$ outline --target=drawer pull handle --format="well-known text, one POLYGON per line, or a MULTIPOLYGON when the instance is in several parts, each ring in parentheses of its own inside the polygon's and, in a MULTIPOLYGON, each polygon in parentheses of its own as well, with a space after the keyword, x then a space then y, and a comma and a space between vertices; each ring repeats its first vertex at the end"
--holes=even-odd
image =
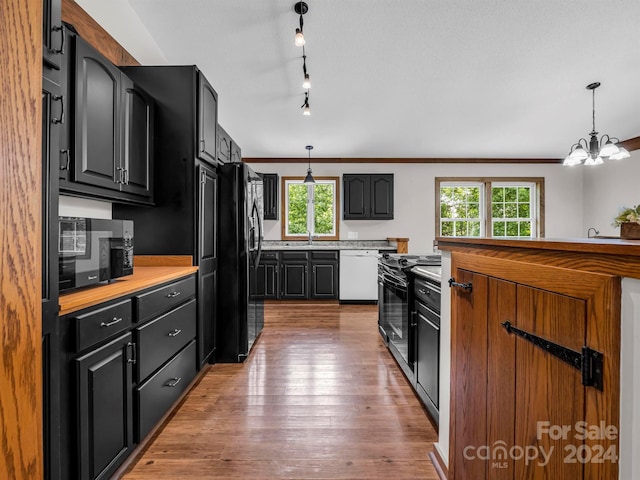
POLYGON ((168 336, 173 337, 175 337, 181 333, 183 331, 180 329, 174 329, 173 331, 168 333, 168 336))
POLYGON ((165 386, 173 388, 175 388, 182 379, 181 377, 175 377, 165 384, 165 386))
POLYGON ((180 295, 182 293, 178 291, 179 292, 173 292, 166 295, 167 298, 174 298, 180 295))
POLYGON ((123 321, 123 317, 117 318, 119 317, 113 317, 112 321, 108 322, 101 322, 100 327, 109 327, 123 321))
POLYGON ((423 288, 419 289, 418 288, 418 292, 422 294, 430 295, 430 291, 428 291, 425 289, 421 289, 423 288))
POLYGON ((130 342, 128 344, 127 342, 127 347, 131 347, 132 351, 132 357, 127 359, 127 363, 136 364, 137 362, 137 348, 136 343, 130 342))

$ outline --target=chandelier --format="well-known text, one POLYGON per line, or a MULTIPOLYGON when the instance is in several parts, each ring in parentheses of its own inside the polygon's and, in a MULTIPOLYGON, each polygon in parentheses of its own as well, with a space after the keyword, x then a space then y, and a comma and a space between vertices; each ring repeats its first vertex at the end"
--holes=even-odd
POLYGON ((309 90, 311 86, 310 76, 307 69, 307 57, 305 49, 306 41, 304 37, 303 26, 303 17, 309 10, 307 3, 300 1, 295 3, 293 8, 295 13, 299 15, 299 28, 295 29, 294 45, 302 48, 303 70, 303 78, 302 87, 306 90, 304 103, 301 107, 303 110, 303 115, 309 116, 311 113, 309 102, 309 90))
POLYGON ((572 145, 569 155, 564 160, 563 165, 572 166, 582 164, 591 166, 604 163, 605 159, 619 160, 630 157, 629 153, 623 146, 619 145, 620 140, 615 137, 610 137, 606 133, 598 140, 598 133, 595 129, 595 90, 600 86, 600 82, 595 82, 586 86, 587 89, 592 91, 592 130, 589 134, 591 139, 587 142, 586 138, 581 138, 578 142, 572 145))

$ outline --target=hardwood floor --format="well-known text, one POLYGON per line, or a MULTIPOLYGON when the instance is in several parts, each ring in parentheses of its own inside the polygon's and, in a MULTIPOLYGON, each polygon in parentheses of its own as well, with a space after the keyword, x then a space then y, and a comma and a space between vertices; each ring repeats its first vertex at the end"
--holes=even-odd
POLYGON ((123 476, 126 480, 171 479, 439 479, 428 456, 437 435, 412 390, 383 344, 377 331, 377 306, 274 302, 265 305, 265 327, 248 360, 243 364, 219 364, 213 365, 132 469, 123 476))

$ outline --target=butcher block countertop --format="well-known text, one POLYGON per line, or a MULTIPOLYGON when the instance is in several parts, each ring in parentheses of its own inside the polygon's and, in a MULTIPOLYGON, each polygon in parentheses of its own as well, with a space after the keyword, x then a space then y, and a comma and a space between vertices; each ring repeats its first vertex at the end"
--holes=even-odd
POLYGON ((59 299, 59 317, 77 311, 120 297, 193 274, 198 271, 198 267, 192 265, 193 261, 191 256, 134 256, 134 274, 116 279, 111 283, 101 284, 61 293, 59 299))

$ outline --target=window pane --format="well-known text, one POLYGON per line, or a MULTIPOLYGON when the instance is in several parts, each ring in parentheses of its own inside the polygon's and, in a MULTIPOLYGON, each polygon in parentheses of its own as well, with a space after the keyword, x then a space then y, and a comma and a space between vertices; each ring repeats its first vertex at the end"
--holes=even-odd
POLYGON ((494 203, 492 206, 492 218, 503 218, 504 216, 504 207, 502 204, 498 204, 494 203))
POLYGON ((504 188, 500 187, 495 187, 493 188, 492 189, 492 202, 503 202, 504 200, 504 188))
POLYGON ((479 204, 477 203, 470 203, 468 204, 467 213, 467 218, 479 218, 480 216, 480 211, 479 204))
POLYGON ((519 222, 509 221, 510 222, 506 222, 506 236, 512 237, 516 237, 519 236, 518 229, 519 222))
POLYGON ((524 221, 520 222, 520 236, 531 236, 531 222, 527 221, 524 221))
POLYGON ((513 202, 517 201, 517 187, 506 187, 505 189, 505 193, 504 198, 506 202, 513 202))
POLYGON ((478 220, 473 222, 468 222, 468 236, 479 237, 481 232, 481 224, 478 220))
POLYGON ((516 203, 506 203, 504 206, 504 217, 509 218, 517 218, 518 214, 518 208, 516 203))
POLYGON ((333 234, 334 218, 333 200, 334 196, 333 189, 333 184, 328 184, 316 183, 314 186, 314 233, 318 235, 326 235, 333 234))
POLYGON ((441 211, 441 218, 451 218, 451 207, 445 203, 443 202, 440 207, 441 211))
POLYGON ((450 221, 443 221, 445 222, 441 222, 441 236, 453 236, 454 234, 454 222, 450 221))
POLYGON ((494 222, 493 225, 493 236, 504 236, 505 234, 505 222, 494 222))
POLYGON ((300 183, 290 183, 288 186, 288 206, 287 233, 290 235, 301 235, 307 233, 307 185, 300 183))
POLYGON ((520 202, 524 202, 529 203, 530 201, 530 193, 531 189, 528 187, 518 187, 518 201, 520 202))
POLYGON ((530 215, 530 205, 528 204, 520 204, 518 207, 519 213, 518 211, 518 216, 521 218, 528 218, 530 215))

